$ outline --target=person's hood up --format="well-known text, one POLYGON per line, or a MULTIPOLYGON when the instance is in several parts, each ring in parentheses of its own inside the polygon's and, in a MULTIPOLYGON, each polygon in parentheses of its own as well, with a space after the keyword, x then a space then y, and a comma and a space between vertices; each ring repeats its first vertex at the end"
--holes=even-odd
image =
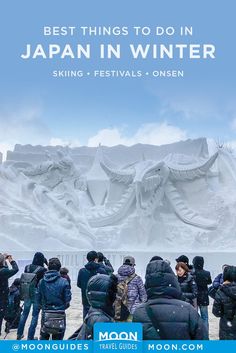
POLYGON ((236 301, 236 283, 234 282, 233 282, 229 284, 224 284, 221 288, 221 289, 225 294, 226 295, 232 299, 236 301))
POLYGON ((51 271, 47 271, 44 275, 44 278, 45 282, 53 282, 57 280, 57 279, 61 277, 60 273, 58 271, 54 270, 49 270, 51 271))
POLYGON ((36 252, 33 259, 32 264, 38 266, 42 266, 42 267, 44 266, 45 258, 43 254, 44 253, 38 252, 36 252))
POLYGON ((170 266, 167 262, 159 260, 150 262, 147 266, 145 279, 146 279, 145 285, 147 293, 148 299, 152 299, 164 297, 167 298, 171 298, 180 299, 182 295, 181 289, 177 278, 172 270, 170 266))
POLYGON ((127 265, 123 265, 119 267, 118 271, 118 275, 122 277, 127 277, 133 275, 135 272, 135 268, 133 266, 127 265))
POLYGON ((193 265, 195 269, 201 269, 199 270, 203 269, 204 263, 204 258, 201 256, 195 256, 193 260, 193 265))
POLYGON ((108 314, 113 315, 113 304, 115 300, 116 296, 117 288, 117 280, 116 276, 112 275, 111 276, 103 274, 98 274, 92 277, 91 277, 88 283, 86 292, 88 300, 91 306, 95 308, 99 308, 107 312, 108 314))

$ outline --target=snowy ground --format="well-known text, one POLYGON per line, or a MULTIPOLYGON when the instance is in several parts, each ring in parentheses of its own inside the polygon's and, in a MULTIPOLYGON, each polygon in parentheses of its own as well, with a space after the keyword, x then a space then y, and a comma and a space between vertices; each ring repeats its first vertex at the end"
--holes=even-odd
MULTIPOLYGON (((72 301, 71 306, 67 311, 67 327, 65 337, 66 340, 81 324, 82 322, 82 311, 81 298, 79 290, 75 287, 73 289, 73 297, 72 301)), ((212 306, 209 307, 210 325, 210 339, 215 340, 219 339, 218 338, 218 319, 214 317, 211 313, 212 306)), ((16 330, 12 330, 6 339, 11 340, 17 339, 16 338, 16 330)), ((26 326, 25 332, 25 336, 27 337, 27 331, 29 324, 30 320, 28 319, 26 326)), ((38 325, 38 326, 35 337, 39 337, 39 331, 40 325, 38 325)), ((3 333, 1 337, 0 335, 0 340, 4 338, 4 334, 3 333)), ((31 317, 30 315, 29 318, 31 317)), ((40 324, 40 319, 39 322, 40 324)))

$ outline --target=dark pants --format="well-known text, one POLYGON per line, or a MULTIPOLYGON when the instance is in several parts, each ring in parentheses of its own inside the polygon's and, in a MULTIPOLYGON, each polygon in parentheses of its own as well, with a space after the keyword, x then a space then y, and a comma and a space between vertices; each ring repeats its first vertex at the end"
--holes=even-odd
MULTIPOLYGON (((52 340, 63 340, 65 332, 58 334, 53 334, 52 336, 52 340)), ((50 338, 50 334, 40 331, 40 340, 49 340, 50 338)))
POLYGON ((5 315, 8 303, 8 298, 6 298, 2 297, 1 299, 0 297, 0 332, 1 334, 2 324, 3 320, 5 315))
POLYGON ((31 308, 32 305, 33 307, 32 318, 30 326, 29 327, 27 340, 33 340, 34 338, 35 331, 37 326, 40 309, 40 307, 30 299, 26 299, 24 302, 24 305, 23 312, 22 312, 19 324, 17 334, 18 337, 21 337, 23 334, 25 325, 31 308))
POLYGON ((10 329, 17 329, 18 327, 21 315, 21 308, 19 307, 18 311, 15 312, 15 316, 13 317, 6 316, 5 319, 6 323, 5 328, 5 332, 8 333, 10 332, 10 329))

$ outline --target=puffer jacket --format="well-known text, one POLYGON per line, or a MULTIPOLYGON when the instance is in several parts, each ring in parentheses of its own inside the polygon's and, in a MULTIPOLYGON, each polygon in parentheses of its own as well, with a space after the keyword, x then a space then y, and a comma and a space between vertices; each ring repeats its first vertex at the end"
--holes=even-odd
POLYGON ((99 274, 94 276, 89 280, 87 288, 87 296, 90 308, 84 320, 84 330, 78 329, 69 339, 93 339, 93 327, 95 323, 100 322, 113 322, 114 312, 113 304, 116 297, 117 285, 117 278, 113 275, 109 275, 99 274))
POLYGON ((158 260, 149 263, 146 270, 146 281, 145 285, 148 299, 147 303, 141 304, 135 311, 133 315, 133 322, 139 322, 143 323, 143 340, 158 340, 162 339, 169 340, 199 340, 208 339, 208 334, 203 322, 196 310, 188 303, 181 300, 182 294, 178 281, 170 266, 164 261, 158 260))
MULTIPOLYGON (((147 298, 146 291, 142 280, 140 276, 136 275, 128 284, 128 294, 127 292, 128 300, 127 306, 130 312, 132 315, 135 310, 141 303, 146 302, 147 298)), ((129 265, 122 265, 118 270, 118 276, 117 274, 118 282, 119 283, 127 279, 131 276, 135 274, 135 268, 129 265)))
POLYGON ((234 282, 228 284, 224 284, 217 290, 214 302, 212 311, 215 316, 220 318, 220 325, 219 336, 220 340, 236 340, 236 283, 234 282))
POLYGON ((213 287, 216 289, 218 289, 223 283, 224 282, 223 277, 223 273, 221 273, 217 275, 213 281, 213 287))
POLYGON ((6 309, 5 317, 4 317, 6 321, 12 320, 12 319, 16 318, 16 316, 20 314, 21 310, 20 309, 20 290, 19 286, 14 285, 14 283, 10 286, 9 290, 8 301, 7 311, 6 309))
POLYGON ((194 278, 197 285, 198 294, 197 297, 197 302, 198 306, 208 306, 209 304, 208 287, 212 282, 211 276, 210 272, 203 269, 204 263, 204 258, 200 256, 196 256, 195 258, 194 256, 193 263, 194 269, 192 272, 192 274, 194 278))
POLYGON ((86 294, 87 286, 89 279, 94 276, 98 274, 107 274, 106 269, 100 264, 93 261, 89 262, 83 268, 79 270, 77 281, 77 285, 80 289, 81 287, 82 297, 82 304, 85 306, 89 306, 89 305, 86 294))
POLYGON ((188 273, 182 277, 178 277, 178 282, 179 282, 182 293, 182 296, 184 300, 194 306, 195 305, 194 300, 197 296, 198 293, 197 286, 192 275, 189 273, 188 273))
POLYGON ((39 281, 38 290, 36 293, 36 297, 37 303, 41 306, 43 310, 59 310, 63 311, 68 308, 71 300, 71 292, 68 281, 66 279, 62 278, 59 272, 54 270, 51 270, 46 272, 43 279, 39 281))

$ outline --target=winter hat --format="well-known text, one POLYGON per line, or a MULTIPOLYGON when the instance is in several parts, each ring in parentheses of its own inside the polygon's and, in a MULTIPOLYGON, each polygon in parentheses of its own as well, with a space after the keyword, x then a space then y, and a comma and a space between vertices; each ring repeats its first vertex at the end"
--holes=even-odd
POLYGON ((5 257, 3 254, 0 254, 0 266, 3 266, 4 265, 5 257))
POLYGON ((159 256, 153 256, 150 261, 150 262, 158 260, 163 260, 163 258, 159 256))
POLYGON ((34 256, 32 264, 38 266, 42 266, 42 267, 44 266, 45 258, 43 254, 44 253, 38 252, 36 252, 34 256))
POLYGON ((124 256, 123 264, 126 265, 135 266, 135 258, 131 256, 126 256, 125 258, 124 256))
POLYGON ((182 262, 188 265, 189 265, 189 258, 187 256, 183 255, 179 256, 176 260, 177 264, 178 262, 182 262))
POLYGON ((89 262, 94 261, 97 257, 98 259, 98 255, 96 251, 91 251, 87 253, 87 261, 89 262))

